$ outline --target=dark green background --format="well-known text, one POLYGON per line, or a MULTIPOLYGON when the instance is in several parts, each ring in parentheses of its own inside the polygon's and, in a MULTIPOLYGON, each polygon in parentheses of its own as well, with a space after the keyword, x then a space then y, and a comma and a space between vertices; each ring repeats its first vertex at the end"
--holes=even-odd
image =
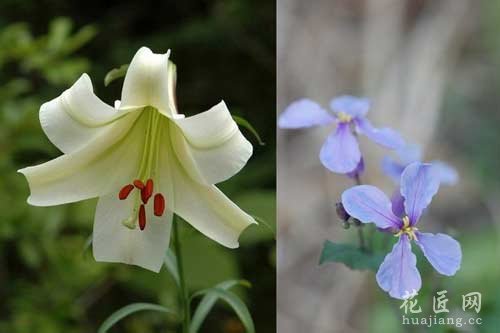
MULTIPOLYGON (((172 281, 165 269, 157 274, 132 266, 96 263, 84 245, 92 229, 95 200, 43 209, 26 205, 29 190, 23 176, 15 172, 19 168, 47 161, 61 154, 43 134, 38 121, 38 111, 40 104, 57 96, 86 71, 92 79, 97 95, 110 104, 120 97, 121 79, 104 88, 103 78, 110 69, 129 62, 139 47, 146 46, 158 53, 172 49, 171 59, 177 64, 178 74, 177 94, 180 112, 189 115, 203 111, 224 99, 232 113, 249 119, 267 144, 260 147, 247 131, 242 130, 254 144, 254 155, 246 168, 237 176, 221 185, 222 190, 250 213, 263 218, 275 228, 275 1, 80 1, 15 1, 1 0, 0 8, 0 332, 74 333, 95 332, 99 324, 113 311, 131 302, 152 302, 176 308, 177 300, 172 281)), ((276 331, 275 270, 275 242, 272 234, 263 227, 253 227, 245 233, 237 250, 226 249, 209 240, 190 227, 184 226, 181 231, 185 250, 188 281, 191 292, 230 278, 246 278, 253 284, 251 290, 237 290, 249 307, 259 333, 276 331)), ((142 312, 129 317, 114 328, 112 332, 175 332, 175 319, 161 314, 142 312)), ((206 322, 202 332, 244 332, 237 318, 229 308, 220 303, 206 322)))

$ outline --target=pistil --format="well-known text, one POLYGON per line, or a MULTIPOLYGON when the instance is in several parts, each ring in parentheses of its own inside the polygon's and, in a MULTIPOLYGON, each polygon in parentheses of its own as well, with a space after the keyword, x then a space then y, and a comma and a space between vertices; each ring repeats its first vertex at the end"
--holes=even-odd
POLYGON ((150 199, 154 194, 153 205, 153 212, 155 216, 160 217, 164 214, 166 204, 165 199, 162 193, 154 193, 154 182, 153 180, 158 160, 157 156, 159 148, 160 138, 161 133, 160 129, 162 120, 160 113, 154 108, 148 107, 143 110, 143 116, 148 118, 143 120, 147 122, 146 135, 142 152, 140 166, 136 178, 129 184, 124 185, 118 194, 119 200, 126 200, 133 190, 137 189, 140 193, 135 193, 134 198, 134 203, 131 215, 121 223, 128 228, 132 229, 136 228, 137 222, 141 231, 146 228, 147 220, 146 210, 150 199))

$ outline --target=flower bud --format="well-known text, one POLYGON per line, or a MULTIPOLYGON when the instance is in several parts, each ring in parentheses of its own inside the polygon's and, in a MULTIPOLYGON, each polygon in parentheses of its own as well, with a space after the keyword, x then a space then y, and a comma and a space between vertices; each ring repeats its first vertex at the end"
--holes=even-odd
POLYGON ((349 222, 350 222, 356 226, 358 227, 362 225, 362 222, 359 220, 355 218, 351 217, 349 220, 349 222))
POLYGON ((337 202, 339 203, 336 203, 336 211, 337 215, 342 221, 347 222, 350 217, 350 216, 345 210, 342 203, 341 202, 337 202))

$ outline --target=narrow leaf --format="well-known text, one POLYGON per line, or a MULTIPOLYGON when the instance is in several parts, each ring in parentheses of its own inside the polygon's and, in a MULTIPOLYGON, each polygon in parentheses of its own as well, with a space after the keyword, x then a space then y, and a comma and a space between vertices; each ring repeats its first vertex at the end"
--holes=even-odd
POLYGON ((259 145, 264 146, 265 144, 262 140, 260 136, 256 130, 247 120, 243 118, 238 116, 232 115, 233 120, 239 125, 245 128, 251 132, 254 136, 258 142, 259 145))
MULTIPOLYGON (((195 333, 200 329, 202 324, 206 318, 208 314, 217 301, 219 297, 216 293, 207 293, 202 299, 198 305, 193 316, 190 327, 190 333, 195 333)), ((228 280, 218 284, 214 287, 219 289, 228 290, 234 286, 241 285, 250 288, 250 283, 245 280, 228 280)))
POLYGON ((117 68, 115 68, 109 71, 106 75, 104 79, 104 85, 107 86, 112 82, 117 79, 124 77, 127 71, 129 64, 125 64, 117 68))
POLYGON ((352 244, 336 244, 327 240, 324 244, 321 254, 319 263, 320 265, 326 262, 335 262, 342 263, 351 269, 362 270, 369 270, 376 271, 382 262, 384 257, 384 254, 374 253, 370 253, 362 251, 356 246, 352 244))
MULTIPOLYGON (((238 316, 244 326, 247 333, 255 333, 255 329, 254 324, 249 311, 246 305, 235 294, 231 292, 217 287, 213 287, 215 288, 206 289, 198 292, 193 295, 192 298, 204 295, 215 295, 217 299, 221 299, 228 303, 238 316)), ((194 327, 193 322, 190 327, 189 333, 198 333, 199 327, 194 327)), ((201 323, 198 324, 201 325, 201 323)))
POLYGON ((139 311, 143 311, 147 310, 160 312, 173 313, 170 309, 156 304, 146 303, 132 303, 120 309, 115 312, 104 321, 98 329, 98 333, 105 333, 113 326, 118 322, 129 315, 139 311))
POLYGON ((164 261, 165 266, 175 281, 177 286, 180 286, 180 281, 179 274, 177 268, 177 259, 175 255, 171 250, 172 249, 168 249, 165 256, 164 261))

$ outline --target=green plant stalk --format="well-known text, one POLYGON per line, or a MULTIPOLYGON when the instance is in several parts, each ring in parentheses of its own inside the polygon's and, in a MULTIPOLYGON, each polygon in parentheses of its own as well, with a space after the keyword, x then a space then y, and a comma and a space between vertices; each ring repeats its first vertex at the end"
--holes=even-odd
MULTIPOLYGON (((366 251, 366 247, 365 242, 362 225, 360 225, 356 227, 358 232, 359 243, 359 247, 361 251, 366 251)), ((357 173, 354 177, 354 180, 357 186, 362 185, 362 182, 359 175, 357 173)), ((370 243, 372 243, 372 241, 370 238, 370 243)), ((374 236, 372 235, 371 235, 372 237, 374 236)))
POLYGON ((365 244, 363 231, 362 226, 358 226, 357 228, 359 240, 359 244, 360 250, 365 251, 366 251, 366 247, 365 244))
POLYGON ((183 310, 183 314, 182 333, 189 333, 190 319, 190 310, 188 292, 186 286, 184 275, 182 254, 180 241, 179 236, 178 225, 179 219, 175 214, 172 221, 173 225, 173 231, 174 243, 175 251, 177 259, 177 268, 179 276, 180 284, 180 295, 181 303, 183 310))

